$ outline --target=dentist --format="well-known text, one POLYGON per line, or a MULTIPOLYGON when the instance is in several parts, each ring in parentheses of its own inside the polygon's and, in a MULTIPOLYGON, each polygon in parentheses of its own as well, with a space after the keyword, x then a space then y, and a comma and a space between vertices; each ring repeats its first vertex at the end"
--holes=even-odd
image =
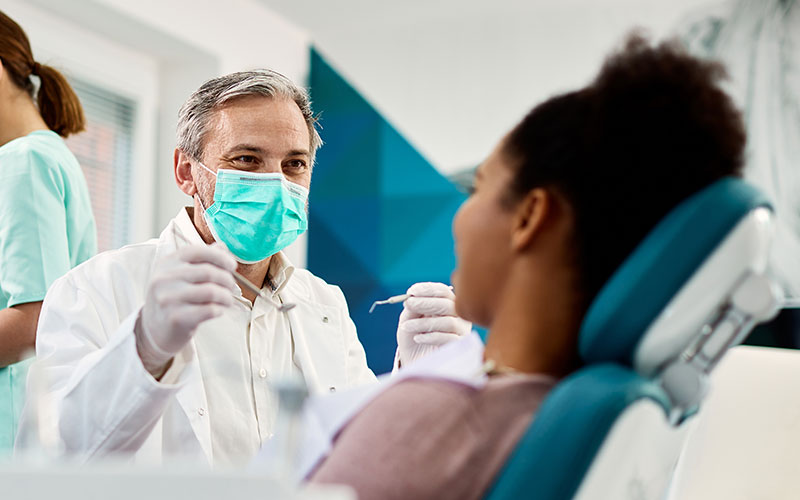
MULTIPOLYGON (((340 289, 303 270, 294 268, 281 251, 307 229, 306 204, 316 149, 322 144, 306 92, 279 74, 265 69, 231 74, 206 82, 180 109, 174 164, 175 184, 193 199, 193 206, 182 208, 157 239, 98 255, 54 283, 43 304, 37 339, 37 357, 28 386, 29 403, 23 414, 17 446, 30 445, 32 436, 43 433, 59 437, 66 451, 88 461, 111 454, 134 454, 137 460, 157 463, 169 458, 198 459, 218 467, 243 466, 272 435, 278 406, 269 388, 270 381, 300 376, 313 394, 375 381, 340 289), (239 286, 232 276, 234 269, 261 289, 269 299, 239 286), (295 304, 291 310, 282 312, 274 304, 295 304)), ((409 363, 428 349, 419 347, 452 339, 469 331, 469 323, 456 319, 451 296, 444 285, 426 285, 429 297, 416 297, 424 313, 407 312, 398 328, 400 365, 409 363), (418 321, 420 316, 449 318, 443 321, 418 321)))

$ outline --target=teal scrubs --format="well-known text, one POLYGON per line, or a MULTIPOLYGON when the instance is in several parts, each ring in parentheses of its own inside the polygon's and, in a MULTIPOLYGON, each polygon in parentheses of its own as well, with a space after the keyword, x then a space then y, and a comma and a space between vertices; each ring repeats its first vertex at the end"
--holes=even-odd
MULTIPOLYGON (((15 139, 0 147, 0 309, 24 303, 42 301, 52 282, 96 253, 96 228, 92 212, 87 184, 77 160, 59 135, 51 131, 36 131, 26 136, 15 139)), ((0 369, 0 456, 11 454, 19 416, 24 400, 26 373, 31 359, 0 369)))

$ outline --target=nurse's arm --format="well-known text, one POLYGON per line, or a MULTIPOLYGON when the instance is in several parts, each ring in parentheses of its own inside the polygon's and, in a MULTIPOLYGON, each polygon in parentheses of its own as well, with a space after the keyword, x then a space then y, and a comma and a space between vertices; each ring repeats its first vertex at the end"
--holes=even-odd
POLYGON ((13 364, 25 358, 27 354, 32 354, 35 346, 36 329, 41 308, 42 301, 19 304, 0 310, 0 368, 13 364))

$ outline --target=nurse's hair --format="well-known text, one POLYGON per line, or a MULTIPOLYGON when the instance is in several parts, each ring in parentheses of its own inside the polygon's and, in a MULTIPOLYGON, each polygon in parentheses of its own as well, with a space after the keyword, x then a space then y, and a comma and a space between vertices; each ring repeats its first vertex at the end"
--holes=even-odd
POLYGON ((36 100, 41 115, 48 128, 64 137, 85 130, 85 121, 82 107, 79 99, 62 74, 52 67, 38 63, 34 59, 28 38, 20 26, 0 10, 0 59, 3 69, 13 83, 36 100), (38 77, 39 83, 37 91, 32 77, 38 77))
POLYGON ((599 290, 637 245, 665 215, 683 200, 722 177, 741 175, 746 137, 741 115, 730 98, 718 85, 727 75, 722 64, 692 58, 676 41, 653 46, 641 36, 634 35, 628 38, 622 49, 608 58, 594 81, 583 89, 555 97, 534 108, 507 137, 503 151, 516 172, 506 201, 512 203, 535 187, 553 188, 564 197, 574 213, 574 256, 581 280, 579 285, 585 308, 589 305, 599 290))
POLYGON ((306 122, 310 138, 309 150, 312 164, 317 150, 323 144, 316 127, 317 119, 313 113, 310 100, 306 90, 296 85, 288 78, 277 72, 267 69, 257 69, 250 71, 237 72, 207 81, 187 99, 180 109, 177 127, 177 147, 196 160, 201 160, 204 146, 204 139, 214 112, 221 106, 236 98, 247 96, 284 97, 293 100, 299 108, 306 122))

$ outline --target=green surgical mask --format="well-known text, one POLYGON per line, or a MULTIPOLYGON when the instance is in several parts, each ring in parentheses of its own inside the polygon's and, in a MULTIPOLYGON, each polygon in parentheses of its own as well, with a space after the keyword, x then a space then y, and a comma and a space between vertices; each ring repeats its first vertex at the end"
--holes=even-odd
POLYGON ((216 173, 198 161, 200 166, 216 176, 214 203, 205 209, 204 217, 215 240, 223 242, 241 263, 253 263, 261 261, 275 254, 289 245, 308 228, 306 206, 309 189, 289 181, 280 173, 257 173, 228 169, 219 169, 216 173))

